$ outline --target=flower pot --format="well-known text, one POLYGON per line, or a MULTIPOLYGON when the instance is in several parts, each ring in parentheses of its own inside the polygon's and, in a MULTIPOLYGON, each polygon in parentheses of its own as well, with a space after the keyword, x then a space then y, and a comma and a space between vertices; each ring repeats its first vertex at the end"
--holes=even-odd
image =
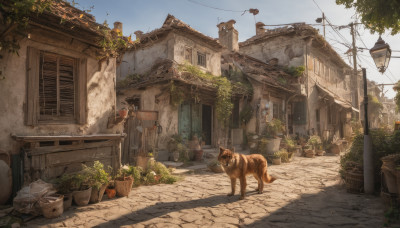
POLYGON ((89 202, 92 203, 97 203, 101 201, 104 194, 105 190, 107 186, 107 184, 103 184, 100 188, 101 189, 95 188, 97 187, 92 187, 92 190, 90 200, 89 202))
POLYGON ((350 171, 346 171, 345 175, 345 179, 346 187, 347 192, 352 193, 359 193, 363 192, 364 182, 364 180, 363 173, 352 172, 350 171))
POLYGON ((63 206, 64 210, 65 211, 70 208, 72 204, 72 200, 73 198, 72 193, 67 193, 69 194, 64 194, 63 202, 63 206))
POLYGON ((125 177, 125 179, 119 179, 121 180, 116 179, 114 183, 115 183, 115 188, 117 196, 124 197, 124 196, 128 196, 132 188, 133 183, 134 179, 131 177, 125 177))
POLYGON ((64 210, 63 201, 64 196, 63 195, 55 194, 54 195, 42 197, 39 201, 39 205, 45 218, 55 218, 59 216, 63 213, 64 210))
POLYGON ((276 152, 279 151, 280 144, 282 139, 280 138, 270 138, 272 139, 268 139, 268 143, 266 145, 266 154, 268 155, 272 155, 276 152))
POLYGON ((76 205, 81 206, 87 205, 89 202, 91 195, 92 188, 91 187, 85 190, 79 191, 74 191, 73 194, 73 198, 76 205))
POLYGON ((312 158, 316 155, 315 154, 314 150, 308 149, 309 150, 305 150, 304 153, 305 157, 312 158))
POLYGON ((113 188, 106 188, 105 192, 106 192, 108 198, 111 199, 115 197, 116 195, 116 190, 113 188))
POLYGON ((128 112, 129 111, 125 109, 121 109, 120 111, 119 109, 119 117, 121 118, 125 118, 127 116, 128 112))
POLYGON ((208 165, 208 167, 212 172, 217 173, 223 173, 224 171, 221 166, 222 165, 215 164, 212 164, 208 165))
POLYGON ((281 163, 281 158, 280 157, 278 158, 273 158, 272 160, 272 164, 276 165, 280 165, 281 163))
POLYGON ((194 161, 201 161, 202 159, 203 154, 203 150, 199 149, 201 150, 195 150, 193 151, 194 155, 194 161))
POLYGON ((316 155, 319 156, 323 156, 325 153, 325 151, 321 150, 317 149, 319 150, 316 150, 316 155))

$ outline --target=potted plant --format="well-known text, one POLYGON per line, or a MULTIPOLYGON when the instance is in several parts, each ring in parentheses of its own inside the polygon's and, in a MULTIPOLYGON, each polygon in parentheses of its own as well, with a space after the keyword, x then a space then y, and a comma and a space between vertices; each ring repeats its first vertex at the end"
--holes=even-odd
POLYGON ((281 151, 278 151, 274 153, 273 156, 272 160, 272 164, 276 165, 280 165, 281 163, 282 158, 281 157, 281 151))
POLYGON ((282 138, 278 137, 278 135, 282 133, 284 130, 284 126, 281 120, 274 118, 271 121, 267 122, 266 131, 265 130, 265 135, 268 139, 268 145, 267 143, 266 151, 267 155, 269 154, 273 154, 279 150, 279 148, 282 138))
POLYGON ((294 156, 293 156, 297 149, 297 146, 295 140, 294 140, 289 136, 288 136, 284 138, 284 140, 288 154, 289 161, 291 161, 292 160, 294 156))
POLYGON ((106 188, 109 182, 110 177, 108 173, 104 170, 104 166, 101 162, 97 161, 95 161, 92 167, 87 167, 85 166, 84 170, 88 173, 91 187, 92 187, 92 190, 90 199, 90 203, 97 203, 101 201, 104 194, 106 188))
POLYGON ((114 181, 115 186, 116 194, 121 197, 128 196, 132 188, 132 187, 134 180, 129 171, 129 166, 127 166, 125 165, 119 169, 117 176, 114 181))
POLYGON ((120 118, 124 119, 124 117, 125 119, 128 113, 128 111, 125 107, 121 109, 120 109, 118 113, 120 118))
POLYGON ((215 173, 223 173, 224 171, 221 166, 219 162, 217 161, 219 160, 214 160, 210 162, 207 165, 210 170, 215 173))
POLYGON ((72 182, 74 187, 73 188, 75 191, 72 192, 74 202, 79 206, 83 206, 88 204, 90 199, 92 188, 91 186, 90 188, 90 177, 89 173, 84 170, 81 171, 72 175, 72 182))
POLYGON ((73 180, 73 175, 69 174, 64 174, 59 178, 57 179, 55 184, 56 184, 57 193, 63 195, 63 210, 65 211, 69 208, 70 208, 72 204, 73 180))
POLYGON ((116 192, 115 188, 114 181, 110 181, 105 190, 106 193, 108 198, 111 199, 115 197, 116 196, 116 192))

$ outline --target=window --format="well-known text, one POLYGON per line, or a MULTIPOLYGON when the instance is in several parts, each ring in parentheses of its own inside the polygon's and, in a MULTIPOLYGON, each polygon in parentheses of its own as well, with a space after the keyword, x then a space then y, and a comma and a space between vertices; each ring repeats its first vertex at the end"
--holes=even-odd
POLYGON ((86 59, 79 59, 59 54, 38 50, 29 46, 28 51, 28 60, 27 75, 28 79, 26 121, 26 125, 33 125, 43 123, 75 123, 84 124, 86 119, 86 59))
POLYGON ((201 66, 206 67, 206 54, 199 52, 197 52, 197 58, 198 62, 197 60, 197 65, 201 66))
POLYGON ((192 63, 192 48, 188 47, 185 47, 184 56, 186 61, 190 63, 191 65, 192 63))

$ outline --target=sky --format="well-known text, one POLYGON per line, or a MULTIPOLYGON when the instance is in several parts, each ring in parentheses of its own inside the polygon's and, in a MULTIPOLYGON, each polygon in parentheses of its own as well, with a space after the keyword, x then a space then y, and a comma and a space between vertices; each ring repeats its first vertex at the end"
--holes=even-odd
MULTIPOLYGON (((236 21, 235 27, 239 33, 239 41, 243 41, 255 35, 255 23, 260 21, 267 25, 274 25, 302 22, 311 24, 323 34, 323 27, 315 22, 316 18, 322 17, 322 11, 334 27, 348 24, 355 21, 357 17, 353 9, 346 9, 341 5, 336 5, 335 0, 231 0, 123 0, 75 0, 79 9, 90 10, 90 14, 96 17, 97 22, 101 23, 106 20, 111 28, 116 20, 123 23, 123 34, 129 36, 139 29, 145 33, 161 27, 168 14, 172 14, 195 29, 206 35, 217 38, 218 34, 217 24, 233 19, 236 21), (256 16, 244 11, 256 7, 260 12, 256 16)), ((400 58, 392 58, 384 75, 378 72, 368 50, 359 50, 358 55, 358 65, 367 69, 367 78, 381 84, 392 84, 400 80, 400 58)), ((352 60, 352 56, 343 54, 348 50, 352 40, 349 27, 334 31, 331 26, 326 25, 326 39, 350 66, 353 66, 352 60)), ((361 25, 357 25, 358 31, 356 42, 357 47, 369 49, 373 47, 380 34, 372 34, 361 25)), ((392 56, 400 56, 400 35, 391 36, 389 32, 381 35, 390 46, 392 50, 392 56)), ((395 94, 391 86, 384 86, 385 97, 393 98, 395 94)), ((273 26, 267 26, 266 28, 276 28, 273 26)))

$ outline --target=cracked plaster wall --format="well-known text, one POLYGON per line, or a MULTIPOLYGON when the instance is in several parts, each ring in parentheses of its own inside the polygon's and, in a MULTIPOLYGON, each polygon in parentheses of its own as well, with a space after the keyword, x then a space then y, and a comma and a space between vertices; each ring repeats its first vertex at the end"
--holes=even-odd
POLYGON ((25 38, 20 43, 19 55, 6 53, 4 51, 0 53, 3 57, 0 62, 0 69, 6 78, 0 81, 0 130, 0 149, 12 153, 18 153, 17 143, 10 136, 11 134, 22 135, 74 135, 108 133, 116 133, 121 131, 121 127, 117 126, 111 129, 107 129, 107 125, 108 117, 114 114, 113 107, 115 107, 115 76, 116 64, 115 59, 106 60, 99 67, 99 62, 93 54, 95 50, 92 50, 86 45, 70 38, 41 30, 39 31, 32 31, 30 39, 25 38), (79 58, 87 58, 87 114, 86 124, 82 125, 76 124, 40 124, 33 127, 25 125, 25 113, 24 109, 26 102, 27 84, 26 80, 27 50, 28 45, 34 47, 40 50, 50 51, 56 53, 60 50, 72 57, 79 58))

